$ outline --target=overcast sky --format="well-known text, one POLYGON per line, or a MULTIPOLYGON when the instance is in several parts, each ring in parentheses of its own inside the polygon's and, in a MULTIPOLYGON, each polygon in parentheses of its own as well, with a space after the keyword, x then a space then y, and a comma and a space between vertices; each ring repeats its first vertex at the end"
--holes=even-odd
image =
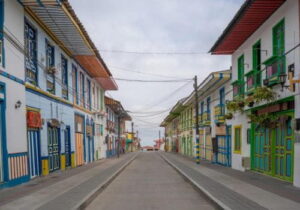
MULTIPOLYGON (((224 70, 230 68, 230 56, 213 56, 206 54, 245 0, 70 0, 72 6, 99 50, 101 55, 115 78, 151 80, 163 80, 192 78, 197 75, 200 82, 212 71, 224 70), (155 54, 142 54, 144 52, 200 52, 200 54, 183 55, 155 54), (119 53, 110 51, 142 52, 138 54, 130 53, 119 53)), ((117 80, 119 90, 107 92, 109 96, 121 101, 126 110, 130 110, 135 124, 135 130, 139 130, 143 145, 152 145, 154 139, 158 138, 159 125, 167 114, 169 109, 181 98, 187 96, 192 90, 192 82, 160 83, 139 83, 117 80), (156 112, 154 116, 150 116, 151 112, 156 112)))

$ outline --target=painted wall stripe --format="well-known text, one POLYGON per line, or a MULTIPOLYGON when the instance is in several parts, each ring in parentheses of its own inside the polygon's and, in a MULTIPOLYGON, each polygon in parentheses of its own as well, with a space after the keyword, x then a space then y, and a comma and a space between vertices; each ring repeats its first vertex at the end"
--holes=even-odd
POLYGON ((8 73, 3 71, 4 70, 0 70, 0 75, 5 77, 22 85, 26 84, 25 83, 24 80, 22 80, 8 73))

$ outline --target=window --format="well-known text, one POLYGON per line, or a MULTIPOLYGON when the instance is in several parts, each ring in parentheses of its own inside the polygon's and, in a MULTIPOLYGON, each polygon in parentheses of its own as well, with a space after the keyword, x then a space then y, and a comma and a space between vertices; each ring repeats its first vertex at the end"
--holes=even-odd
POLYGON ((284 33, 285 28, 285 24, 284 20, 283 20, 273 27, 273 56, 266 60, 264 63, 266 66, 266 77, 269 81, 268 85, 272 86, 270 85, 276 84, 279 82, 278 77, 279 74, 285 72, 285 42, 285 31, 284 33))
POLYGON ((220 89, 220 105, 224 105, 225 101, 225 88, 224 87, 220 89))
POLYGON ((61 65, 62 81, 62 97, 67 100, 68 98, 68 61, 62 54, 61 56, 61 65))
POLYGON ((27 22, 25 22, 25 41, 24 39, 25 45, 25 65, 26 77, 26 81, 27 81, 35 85, 39 84, 38 83, 37 76, 38 72, 37 63, 37 33, 35 29, 27 22))
POLYGON ((97 93, 96 91, 97 96, 96 105, 97 109, 100 109, 100 99, 101 101, 100 96, 100 90, 98 86, 97 88, 97 93))
POLYGON ((243 95, 244 93, 244 56, 243 54, 240 58, 239 56, 238 63, 238 79, 240 87, 239 88, 239 95, 243 95))
POLYGON ((73 97, 74 103, 78 104, 78 80, 77 82, 78 76, 77 77, 78 73, 77 69, 73 64, 72 66, 72 75, 73 79, 72 77, 73 81, 72 83, 73 85, 73 97))
POLYGON ((84 107, 85 105, 85 101, 84 86, 84 75, 81 71, 80 73, 80 105, 84 107))
POLYGON ((234 129, 234 152, 240 154, 241 152, 241 126, 235 126, 234 129))
POLYGON ((100 105, 101 103, 101 110, 105 109, 104 108, 104 91, 102 90, 100 90, 100 94, 101 100, 100 105))
POLYGON ((87 107, 90 111, 91 109, 91 84, 90 80, 87 79, 87 104, 86 109, 87 107))
POLYGON ((53 94, 55 94, 55 59, 55 55, 54 46, 52 46, 46 39, 46 66, 47 82, 46 86, 48 91, 53 94))
POLYGON ((211 100, 209 96, 207 99, 207 112, 210 113, 210 102, 211 100))
POLYGON ((254 76, 254 82, 256 86, 260 86, 261 84, 261 72, 260 74, 261 68, 261 43, 259 40, 253 47, 253 69, 255 73, 254 76))

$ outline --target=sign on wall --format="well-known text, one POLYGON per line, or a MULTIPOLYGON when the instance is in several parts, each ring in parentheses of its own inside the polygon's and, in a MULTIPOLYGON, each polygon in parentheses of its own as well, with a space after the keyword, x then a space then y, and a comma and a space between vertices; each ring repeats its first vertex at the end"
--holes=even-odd
POLYGON ((41 128, 42 126, 42 121, 40 112, 34 111, 27 111, 27 127, 30 128, 41 128))

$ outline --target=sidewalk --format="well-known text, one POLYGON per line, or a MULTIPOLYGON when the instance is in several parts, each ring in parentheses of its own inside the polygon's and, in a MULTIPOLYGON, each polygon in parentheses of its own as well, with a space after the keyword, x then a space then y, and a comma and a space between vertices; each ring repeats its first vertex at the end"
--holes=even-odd
POLYGON ((300 209, 300 189, 293 187, 292 184, 256 173, 251 171, 243 172, 238 171, 218 165, 211 164, 205 161, 201 161, 199 166, 192 159, 181 156, 181 155, 169 153, 161 153, 161 154, 167 162, 175 168, 184 176, 209 197, 223 208, 226 209, 300 209))
POLYGON ((27 183, 17 187, 0 190, 0 209, 20 209, 24 210, 31 209, 53 209, 57 210, 62 209, 72 209, 77 208, 84 204, 91 196, 103 188, 109 181, 132 161, 136 157, 137 153, 131 153, 120 156, 120 158, 106 159, 77 168, 51 174, 45 177, 39 177, 27 183))

